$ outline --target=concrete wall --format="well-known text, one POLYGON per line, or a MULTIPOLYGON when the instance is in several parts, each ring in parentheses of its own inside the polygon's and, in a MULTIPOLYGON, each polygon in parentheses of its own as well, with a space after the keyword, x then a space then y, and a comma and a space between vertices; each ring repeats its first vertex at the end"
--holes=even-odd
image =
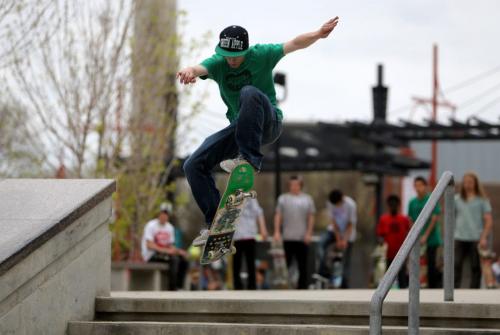
POLYGON ((110 246, 111 240, 108 224, 112 204, 111 195, 115 187, 114 182, 107 180, 58 180, 44 181, 10 180, 0 182, 0 231, 10 230, 9 242, 15 239, 18 234, 24 234, 17 244, 11 244, 10 251, 0 248, 0 334, 65 334, 68 320, 92 320, 94 316, 94 300, 97 295, 109 295, 110 287, 110 246), (33 206, 28 203, 38 203, 37 213, 32 212, 33 206), (20 195, 24 194, 15 201, 9 200, 20 195), (3 208, 10 205, 10 210, 3 208), (17 211, 12 209, 17 206, 17 211), (37 232, 34 236, 31 232, 37 232))

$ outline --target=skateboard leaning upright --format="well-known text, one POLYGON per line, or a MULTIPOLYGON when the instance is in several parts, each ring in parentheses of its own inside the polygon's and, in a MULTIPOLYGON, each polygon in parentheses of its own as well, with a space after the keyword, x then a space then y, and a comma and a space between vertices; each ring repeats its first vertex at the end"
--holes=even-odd
POLYGON ((289 288, 289 278, 285 254, 282 241, 276 241, 272 240, 269 252, 273 261, 273 271, 272 288, 279 289, 285 289, 289 288))
POLYGON ((332 260, 332 262, 331 286, 336 289, 341 288, 342 284, 343 276, 343 258, 344 254, 342 250, 335 246, 330 250, 331 254, 330 256, 332 260))
POLYGON ((478 246, 478 253, 480 257, 480 262, 482 275, 484 282, 486 288, 490 289, 496 287, 496 280, 492 269, 492 265, 495 261, 496 255, 494 252, 487 248, 483 249, 478 246))
POLYGON ((226 189, 220 200, 219 205, 210 229, 208 238, 204 246, 200 261, 201 264, 209 264, 221 258, 229 252, 234 253, 236 250, 233 244, 233 236, 236 229, 236 225, 242 210, 246 198, 250 197, 255 198, 257 193, 252 190, 254 179, 254 169, 248 162, 242 162, 233 169, 228 179, 226 189))
POLYGON ((388 247, 386 243, 380 242, 375 248, 372 254, 372 257, 374 261, 373 282, 374 287, 378 287, 378 286, 384 275, 386 271, 387 267, 387 260, 386 256, 388 247))

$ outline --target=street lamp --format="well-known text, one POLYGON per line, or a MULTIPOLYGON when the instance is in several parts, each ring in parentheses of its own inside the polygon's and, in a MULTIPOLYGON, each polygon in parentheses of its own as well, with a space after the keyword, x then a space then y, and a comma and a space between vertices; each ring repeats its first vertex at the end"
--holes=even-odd
MULTIPOLYGON (((274 163, 275 171, 275 200, 277 200, 281 192, 281 173, 280 150, 280 139, 278 138, 274 144, 275 164, 274 163)), ((275 72, 274 77, 273 75, 273 80, 275 84, 282 88, 283 96, 277 96, 278 105, 279 104, 286 100, 287 96, 286 74, 279 72, 275 72)))

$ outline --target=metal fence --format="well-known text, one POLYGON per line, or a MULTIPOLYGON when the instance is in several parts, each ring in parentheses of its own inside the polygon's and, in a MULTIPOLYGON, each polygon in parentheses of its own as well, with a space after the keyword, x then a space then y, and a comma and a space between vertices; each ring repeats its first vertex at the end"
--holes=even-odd
POLYGON ((444 195, 444 275, 443 283, 444 285, 444 301, 453 301, 454 297, 454 259, 453 236, 455 221, 454 184, 453 174, 447 170, 442 175, 439 181, 417 219, 410 230, 404 242, 373 295, 370 304, 370 335, 378 335, 382 333, 382 309, 383 303, 401 267, 405 265, 405 261, 410 254, 410 260, 409 264, 410 272, 408 318, 408 334, 415 335, 419 333, 419 311, 420 289, 419 263, 420 255, 420 244, 419 240, 420 234, 442 196, 444 195))

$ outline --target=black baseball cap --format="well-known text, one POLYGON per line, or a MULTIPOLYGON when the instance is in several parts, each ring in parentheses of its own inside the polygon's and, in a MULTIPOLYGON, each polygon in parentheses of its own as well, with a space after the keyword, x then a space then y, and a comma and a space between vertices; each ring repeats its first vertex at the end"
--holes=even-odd
POLYGON ((219 44, 215 47, 215 52, 219 55, 227 57, 236 57, 245 55, 248 52, 249 44, 248 32, 242 26, 233 25, 224 29, 220 34, 219 39, 220 39, 219 44))

